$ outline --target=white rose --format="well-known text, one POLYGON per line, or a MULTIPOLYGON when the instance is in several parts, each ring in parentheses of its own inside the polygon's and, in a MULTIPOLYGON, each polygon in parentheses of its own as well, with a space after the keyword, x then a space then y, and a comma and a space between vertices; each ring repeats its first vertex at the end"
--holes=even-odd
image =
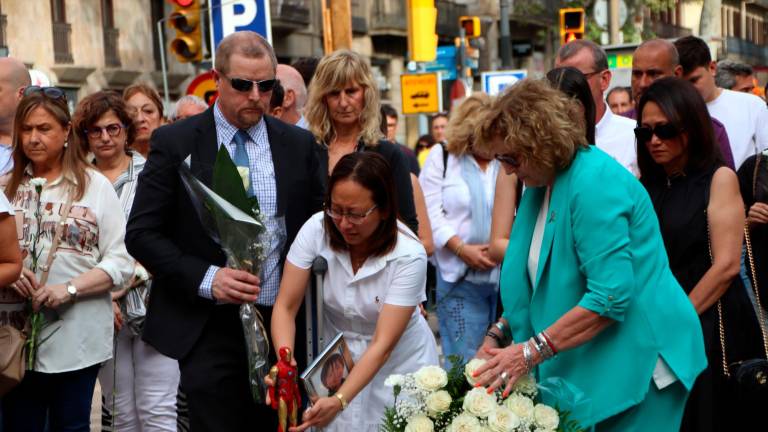
POLYGON ((250 181, 250 172, 249 174, 250 169, 247 167, 242 167, 238 166, 237 169, 239 175, 240 175, 244 188, 246 191, 249 189, 250 181))
POLYGON ((408 419, 407 424, 405 428, 405 432, 434 432, 434 424, 426 415, 422 414, 418 414, 408 419))
POLYGON ((474 386, 477 380, 473 377, 473 373, 484 364, 487 360, 474 358, 465 365, 464 370, 464 374, 467 380, 470 385, 474 386))
POLYGON ((39 193, 47 182, 46 178, 36 177, 32 178, 29 182, 32 187, 39 193))
POLYGON ((520 426, 521 422, 519 417, 510 409, 502 406, 497 406, 488 418, 488 425, 490 430, 494 432, 512 432, 520 426))
POLYGON ((533 421, 534 417, 534 405, 532 400, 525 396, 517 394, 511 394, 504 402, 504 406, 508 408, 519 417, 522 422, 529 423, 533 421))
POLYGON ((534 397, 538 394, 538 390, 535 379, 532 375, 528 374, 521 377, 515 382, 513 389, 514 392, 518 392, 530 397, 534 397))
POLYGON ((480 417, 488 417, 496 407, 496 397, 492 394, 488 394, 486 389, 482 387, 477 387, 469 391, 465 396, 463 405, 463 409, 473 415, 480 417))
POLYGON ((401 386, 403 385, 405 378, 403 375, 397 374, 392 374, 385 380, 384 385, 388 387, 401 386))
POLYGON ((462 413, 453 419, 453 420, 446 430, 446 432, 478 432, 481 430, 481 426, 479 420, 475 417, 467 413, 462 413))
POLYGON ((424 366, 414 374, 415 382, 420 389, 428 391, 435 391, 443 388, 447 384, 448 380, 447 373, 441 368, 437 366, 424 366))
POLYGON ((559 415, 557 411, 550 406, 540 403, 535 406, 534 413, 535 424, 541 429, 556 430, 559 425, 559 415))
POLYGON ((439 414, 449 411, 452 400, 451 396, 446 390, 440 390, 432 393, 426 398, 425 403, 429 413, 432 415, 439 414))

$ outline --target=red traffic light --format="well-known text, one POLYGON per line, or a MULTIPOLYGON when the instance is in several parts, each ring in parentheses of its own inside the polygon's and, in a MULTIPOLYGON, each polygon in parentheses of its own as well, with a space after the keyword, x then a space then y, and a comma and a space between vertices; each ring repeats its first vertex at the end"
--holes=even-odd
POLYGON ((172 0, 171 2, 181 7, 188 7, 195 3, 198 0, 172 0))

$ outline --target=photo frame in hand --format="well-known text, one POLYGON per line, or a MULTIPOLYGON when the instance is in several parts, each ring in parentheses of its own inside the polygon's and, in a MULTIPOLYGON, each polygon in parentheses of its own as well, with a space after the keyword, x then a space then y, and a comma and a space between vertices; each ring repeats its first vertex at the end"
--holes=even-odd
POLYGON ((351 353, 344 339, 343 333, 338 333, 331 341, 323 351, 304 372, 300 376, 310 401, 314 403, 318 398, 333 396, 341 386, 349 374, 354 365, 351 353))

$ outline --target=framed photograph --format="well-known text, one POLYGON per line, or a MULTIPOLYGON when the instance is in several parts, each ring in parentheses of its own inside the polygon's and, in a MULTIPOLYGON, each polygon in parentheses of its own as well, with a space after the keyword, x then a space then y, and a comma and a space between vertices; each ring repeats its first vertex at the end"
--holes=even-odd
POLYGON ((347 346, 342 333, 338 333, 318 356, 314 361, 300 376, 311 402, 315 402, 318 398, 333 396, 341 386, 349 374, 354 364, 351 354, 347 346))

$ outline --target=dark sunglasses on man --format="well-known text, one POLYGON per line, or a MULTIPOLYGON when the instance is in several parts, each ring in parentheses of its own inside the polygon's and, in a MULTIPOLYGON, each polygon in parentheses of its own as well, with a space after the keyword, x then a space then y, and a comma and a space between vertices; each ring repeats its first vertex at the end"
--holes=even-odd
POLYGON ((645 126, 638 127, 633 130, 638 142, 644 144, 651 140, 652 136, 654 135, 663 140, 671 139, 677 137, 683 130, 675 125, 668 123, 663 124, 658 124, 652 128, 645 126))
POLYGON ((233 78, 227 77, 222 74, 221 76, 229 81, 233 89, 237 90, 237 91, 246 93, 252 91, 254 85, 256 85, 260 93, 268 92, 272 90, 275 86, 277 79, 270 79, 258 81, 254 81, 241 78, 233 78))
POLYGON ((57 87, 44 87, 31 85, 24 88, 23 96, 27 96, 36 93, 41 92, 47 97, 51 99, 58 99, 62 98, 66 99, 64 91, 57 87))

